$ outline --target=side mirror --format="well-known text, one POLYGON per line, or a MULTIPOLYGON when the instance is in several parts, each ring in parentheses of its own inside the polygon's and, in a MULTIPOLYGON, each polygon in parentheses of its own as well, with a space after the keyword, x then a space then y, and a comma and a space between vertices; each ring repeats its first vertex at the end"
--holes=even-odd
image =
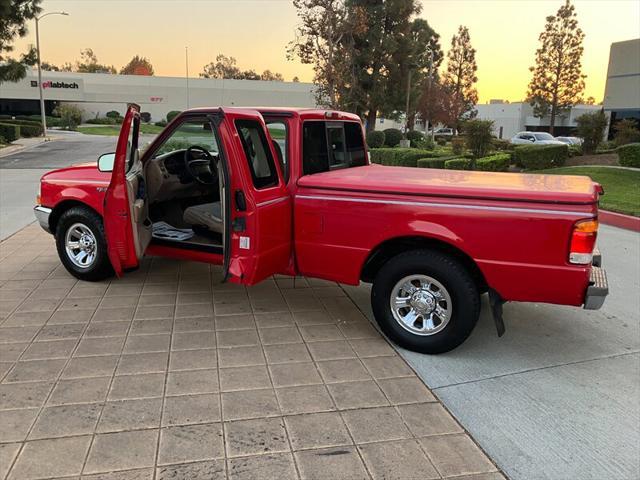
POLYGON ((98 159, 98 170, 102 172, 112 172, 115 159, 115 153, 106 153, 101 155, 98 159))

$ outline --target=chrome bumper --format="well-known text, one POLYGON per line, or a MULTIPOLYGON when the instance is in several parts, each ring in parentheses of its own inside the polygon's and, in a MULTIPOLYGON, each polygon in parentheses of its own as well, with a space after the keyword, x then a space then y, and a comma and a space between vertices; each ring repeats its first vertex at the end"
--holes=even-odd
POLYGON ((601 308, 609 292, 607 277, 606 272, 601 266, 602 264, 602 257, 598 249, 594 253, 589 283, 585 296, 584 305, 584 309, 596 310, 601 308))
POLYGON ((52 209, 38 205, 34 209, 34 214, 40 225, 47 232, 51 233, 49 223, 49 219, 52 209))

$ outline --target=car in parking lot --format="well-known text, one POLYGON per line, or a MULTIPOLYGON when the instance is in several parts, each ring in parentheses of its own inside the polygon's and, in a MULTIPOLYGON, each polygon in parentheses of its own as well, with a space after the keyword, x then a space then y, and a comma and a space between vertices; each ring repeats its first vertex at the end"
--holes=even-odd
POLYGON ((560 141, 555 138, 550 134, 546 132, 534 132, 527 131, 523 132, 520 132, 513 136, 510 141, 512 144, 521 145, 527 145, 531 144, 542 145, 550 145, 555 144, 560 145, 565 143, 560 141))
POLYGON ((568 136, 556 136, 555 139, 565 144, 570 145, 582 145, 583 141, 583 139, 578 137, 568 136))
POLYGON ((138 148, 139 106, 129 105, 114 152, 100 157, 97 162, 53 171, 42 176, 35 214, 42 227, 54 235, 60 260, 70 273, 81 280, 98 281, 137 268, 145 254, 223 265, 224 280, 250 286, 274 274, 301 275, 347 284, 372 283, 371 303, 376 320, 387 335, 403 347, 426 353, 441 353, 455 348, 469 336, 480 315, 480 295, 487 292, 499 335, 503 334, 502 305, 505 301, 540 302, 600 308, 609 290, 595 245, 598 227, 598 200, 603 188, 587 177, 421 169, 370 164, 359 117, 351 113, 297 108, 202 108, 187 110, 176 117, 143 152, 138 148))

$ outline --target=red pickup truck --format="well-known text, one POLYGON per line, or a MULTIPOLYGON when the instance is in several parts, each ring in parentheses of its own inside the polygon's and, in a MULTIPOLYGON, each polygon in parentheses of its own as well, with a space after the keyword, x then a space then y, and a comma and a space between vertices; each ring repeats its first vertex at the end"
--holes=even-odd
POLYGON ((97 281, 136 268, 144 254, 222 264, 226 280, 250 286, 274 274, 301 275, 354 285, 372 281, 372 309, 382 330, 399 345, 415 351, 437 353, 454 349, 469 336, 480 314, 480 295, 487 292, 499 335, 503 334, 502 305, 503 301, 544 302, 599 309, 609 291, 595 246, 600 186, 586 177, 440 170, 379 166, 369 162, 360 119, 351 113, 306 109, 240 108, 199 108, 182 112, 143 152, 138 148, 139 108, 132 104, 125 115, 115 153, 101 156, 97 163, 56 170, 43 176, 35 213, 41 225, 55 236, 60 260, 71 274, 82 280, 97 281))

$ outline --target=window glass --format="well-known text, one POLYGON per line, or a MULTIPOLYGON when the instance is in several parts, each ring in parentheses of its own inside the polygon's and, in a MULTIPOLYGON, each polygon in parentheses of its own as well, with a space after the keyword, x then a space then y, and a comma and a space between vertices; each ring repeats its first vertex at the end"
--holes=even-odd
POLYGON ((356 122, 334 122, 308 121, 303 124, 303 171, 305 175, 323 172, 339 168, 347 168, 365 165, 367 163, 361 125, 356 122))
POLYGON ((305 175, 328 171, 329 165, 327 143, 325 122, 305 122, 303 128, 303 171, 305 175))
POLYGON ((285 181, 288 181, 289 177, 289 173, 288 150, 287 152, 288 144, 288 132, 286 124, 282 121, 271 121, 267 120, 266 125, 274 144, 274 148, 278 157, 277 160, 279 161, 281 169, 284 175, 285 181))
POLYGON ((208 118, 190 119, 180 124, 160 146, 155 152, 153 158, 169 153, 187 149, 192 146, 199 146, 206 149, 211 155, 217 155, 218 151, 218 146, 209 121, 208 118))
POLYGON ((278 177, 274 162, 267 142, 267 138, 259 122, 251 120, 236 120, 236 127, 249 165, 253 180, 254 186, 259 189, 273 186, 278 184, 278 177))

